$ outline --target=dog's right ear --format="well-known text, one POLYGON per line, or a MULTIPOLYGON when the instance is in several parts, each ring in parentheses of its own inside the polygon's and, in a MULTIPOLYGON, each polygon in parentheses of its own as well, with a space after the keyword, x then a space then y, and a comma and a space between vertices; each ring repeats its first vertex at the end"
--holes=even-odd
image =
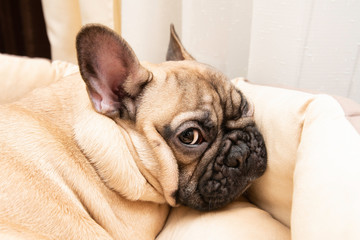
POLYGON ((171 24, 170 29, 170 40, 167 52, 166 59, 168 61, 172 61, 191 60, 195 60, 186 50, 182 44, 176 32, 173 24, 171 24))
POLYGON ((113 30, 101 25, 86 25, 78 34, 76 40, 76 46, 78 61, 80 72, 87 86, 88 93, 91 100, 96 111, 110 117, 115 117, 125 113, 129 118, 133 118, 135 104, 134 102, 146 83, 150 81, 152 77, 151 73, 141 66, 135 54, 127 42, 118 35, 113 30))

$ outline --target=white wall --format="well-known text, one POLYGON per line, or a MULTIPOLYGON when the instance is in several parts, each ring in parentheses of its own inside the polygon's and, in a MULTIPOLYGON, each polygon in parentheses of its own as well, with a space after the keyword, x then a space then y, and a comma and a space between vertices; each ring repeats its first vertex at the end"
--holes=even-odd
POLYGON ((247 75, 249 54, 252 8, 252 0, 229 0, 225 1, 213 0, 182 0, 182 35, 183 43, 189 52, 199 61, 210 64, 220 69, 231 78, 247 75))
POLYGON ((121 13, 122 18, 121 20, 122 24, 121 29, 122 35, 132 47, 137 55, 140 61, 146 61, 158 63, 165 61, 166 53, 169 41, 170 31, 170 24, 174 22, 177 32, 181 34, 181 21, 182 17, 181 10, 181 0, 122 0, 121 13))
POLYGON ((274 0, 254 0, 253 13, 248 78, 255 83, 280 85, 313 90, 350 97, 360 102, 360 0, 298 0, 294 1, 274 0))
POLYGON ((169 39, 169 26, 172 21, 187 50, 198 60, 212 65, 220 69, 230 77, 243 76, 247 75, 249 52, 252 0, 229 0, 225 1, 211 0, 154 0, 150 1, 146 0, 122 0, 122 36, 130 43, 140 60, 156 62, 160 62, 164 61, 169 39))
POLYGON ((251 81, 256 83, 286 86, 307 89, 345 96, 360 101, 360 0, 354 0, 211 0, 122 0, 122 34, 132 46, 140 59, 155 62, 160 62, 164 60, 169 38, 169 24, 173 22, 186 48, 199 61, 211 64, 224 72, 230 77, 245 76, 251 81))

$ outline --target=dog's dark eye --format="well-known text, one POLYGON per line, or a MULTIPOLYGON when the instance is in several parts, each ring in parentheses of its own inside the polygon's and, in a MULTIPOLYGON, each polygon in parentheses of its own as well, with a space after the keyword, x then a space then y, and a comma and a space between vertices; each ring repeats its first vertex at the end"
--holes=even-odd
POLYGON ((182 132, 179 136, 179 140, 183 143, 187 145, 198 145, 202 143, 203 141, 203 137, 198 129, 192 128, 190 128, 182 132))

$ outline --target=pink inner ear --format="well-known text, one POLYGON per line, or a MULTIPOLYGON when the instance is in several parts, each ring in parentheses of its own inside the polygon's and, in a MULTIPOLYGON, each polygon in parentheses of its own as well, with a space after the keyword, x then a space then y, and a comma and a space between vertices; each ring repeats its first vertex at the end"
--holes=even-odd
POLYGON ((117 41, 107 41, 107 44, 103 45, 99 50, 98 48, 97 61, 99 73, 105 78, 99 80, 108 85, 111 89, 116 90, 120 86, 121 86, 126 79, 129 74, 130 69, 129 68, 128 58, 132 56, 127 56, 126 52, 124 51, 124 47, 120 45, 117 41))
POLYGON ((120 105, 120 99, 126 94, 123 90, 123 84, 126 80, 128 76, 130 71, 128 61, 126 54, 119 44, 112 41, 108 41, 107 44, 102 45, 97 51, 96 67, 97 79, 93 81, 90 81, 90 83, 97 94, 92 94, 96 99, 92 100, 97 102, 99 102, 95 104, 99 107, 100 112, 104 113, 107 111, 115 111, 120 105))
POLYGON ((84 28, 79 34, 77 38, 77 45, 79 64, 82 75, 87 85, 90 96, 97 111, 109 115, 106 113, 117 111, 122 107, 124 98, 129 96, 134 97, 138 94, 141 84, 147 81, 148 77, 148 71, 142 68, 130 46, 123 39, 110 29, 102 26, 90 26, 84 28))
POLYGON ((96 91, 88 89, 88 92, 90 96, 91 102, 92 100, 93 105, 97 112, 102 112, 101 101, 102 103, 102 97, 98 93, 97 89, 96 91))
POLYGON ((115 112, 121 107, 119 99, 117 95, 106 85, 99 85, 102 83, 97 80, 94 80, 93 78, 88 81, 93 82, 91 85, 92 89, 89 89, 89 93, 94 106, 96 110, 97 111, 104 114, 115 112))

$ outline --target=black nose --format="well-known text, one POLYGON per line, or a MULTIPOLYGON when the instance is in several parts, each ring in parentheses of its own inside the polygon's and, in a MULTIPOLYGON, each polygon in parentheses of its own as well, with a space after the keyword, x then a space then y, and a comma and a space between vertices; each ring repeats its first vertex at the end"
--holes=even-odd
POLYGON ((236 145, 232 145, 228 155, 224 161, 224 164, 228 167, 234 168, 238 168, 241 164, 243 164, 249 155, 250 151, 248 147, 245 143, 242 142, 236 145))

